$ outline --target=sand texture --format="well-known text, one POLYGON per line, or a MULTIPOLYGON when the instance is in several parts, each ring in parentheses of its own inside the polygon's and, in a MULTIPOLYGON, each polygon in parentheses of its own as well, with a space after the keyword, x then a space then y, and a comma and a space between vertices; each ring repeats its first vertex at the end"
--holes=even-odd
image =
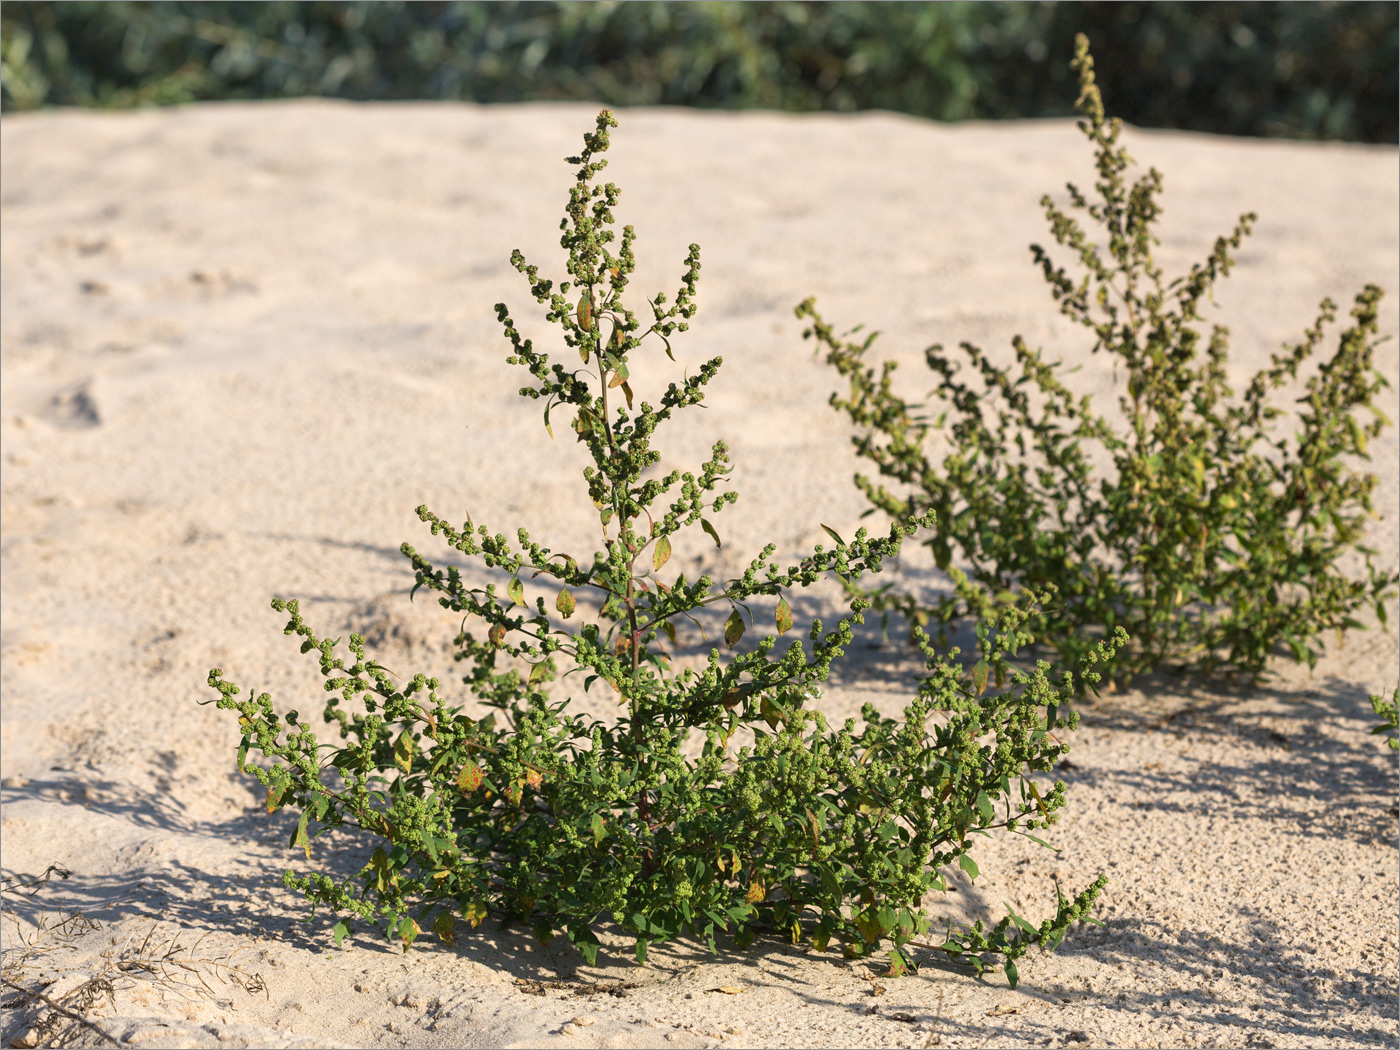
MULTIPOLYGON (((565 549, 593 549, 582 445, 545 436, 540 403, 522 401, 492 305, 505 300, 525 335, 563 351, 508 259, 517 246, 555 280, 563 275, 558 228, 577 148, 597 109, 586 105, 359 105, 313 102, 206 105, 141 113, 51 113, 4 118, 0 272, 3 467, 3 869, 8 880, 63 867, 41 886, 6 885, 6 961, 46 924, 22 977, 54 998, 105 972, 111 987, 81 1017, 134 1046, 1373 1047, 1397 1045, 1397 764, 1375 736, 1366 695, 1397 684, 1397 611, 1332 647, 1314 671, 1280 660, 1272 683, 1256 688, 1154 676, 1089 706, 1063 775, 1071 786, 1054 853, 996 838, 974 851, 983 874, 934 908, 996 919, 1005 901, 1037 923, 1053 909, 1052 875, 1071 891, 1107 872, 1101 929, 1078 925, 1058 952, 1026 957, 1018 991, 931 960, 914 979, 877 980, 878 967, 765 942, 713 956, 692 942, 654 948, 647 968, 631 963, 625 941, 591 968, 561 938, 542 950, 526 931, 489 922, 451 948, 425 942, 408 956, 363 931, 343 950, 279 881, 295 814, 264 815, 255 783, 235 771, 236 721, 202 701, 209 667, 311 715, 324 703, 315 662, 299 654, 268 599, 293 596, 322 633, 365 631, 387 667, 448 671, 452 629, 430 602, 407 600, 412 578, 397 545, 443 552, 413 513, 419 504, 565 549), (161 978, 131 961, 176 949, 205 964, 161 978), (220 960, 261 977, 263 992, 221 981, 220 960), (58 929, 54 922, 77 910, 101 926, 58 929)), ((1056 310, 1026 246, 1050 242, 1038 199, 1093 180, 1091 151, 1070 121, 943 126, 888 114, 806 116, 622 110, 607 175, 624 190, 617 218, 638 228, 636 298, 675 289, 689 242, 702 245, 699 312, 672 365, 657 351, 637 367, 639 395, 722 352, 708 407, 658 435, 667 463, 695 470, 716 437, 730 442, 740 502, 720 516, 724 552, 699 533, 675 544, 680 567, 732 565, 771 541, 787 556, 861 524, 848 426, 825 404, 837 377, 813 355, 791 310, 809 294, 837 327, 871 324, 911 394, 927 389, 923 347, 971 340, 1006 361, 1014 334, 1080 365, 1078 388, 1107 395, 1114 377, 1056 310)), ((1230 326, 1236 388, 1312 322, 1324 295, 1346 308, 1367 281, 1383 287, 1382 332, 1400 334, 1400 166, 1395 147, 1299 144, 1127 129, 1130 152, 1166 175, 1160 261, 1173 274, 1202 259, 1243 210, 1261 216, 1209 318, 1230 326)), ((844 718, 868 699, 897 712, 920 666, 871 629, 830 686, 823 709, 844 718)), ((1380 514, 1369 539, 1397 564, 1397 429, 1372 443, 1380 514)), ((37 1012, 5 988, 4 1046, 32 1043, 37 1012)), ((794 604, 799 620, 833 612, 829 591, 794 604)), ((915 586, 939 586, 917 551, 902 566, 915 586)), ((1396 383, 1397 341, 1379 349, 1377 366, 1396 383)), ((68 1021, 75 1044, 98 1045, 99 1034, 68 1021)))

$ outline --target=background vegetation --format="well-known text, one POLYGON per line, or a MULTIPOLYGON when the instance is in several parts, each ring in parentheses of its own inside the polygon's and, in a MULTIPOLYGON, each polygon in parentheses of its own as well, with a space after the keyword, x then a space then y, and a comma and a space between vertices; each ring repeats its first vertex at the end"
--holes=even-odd
POLYGON ((848 111, 878 107, 943 120, 1068 116, 1076 92, 1067 63, 1076 31, 1090 36, 1102 78, 1116 87, 1111 107, 1129 123, 1236 135, 1397 142, 1397 5, 1385 3, 809 3, 227 2, 10 2, 0 12, 3 109, 10 111, 57 105, 121 107, 206 100, 326 96, 360 100, 434 99, 479 101, 586 100, 615 106, 648 105, 848 111))

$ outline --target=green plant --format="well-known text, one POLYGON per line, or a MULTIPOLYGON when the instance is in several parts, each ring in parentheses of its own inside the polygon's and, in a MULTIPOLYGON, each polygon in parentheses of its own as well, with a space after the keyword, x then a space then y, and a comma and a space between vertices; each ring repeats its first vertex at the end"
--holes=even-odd
POLYGON ((1380 694, 1370 694, 1369 700, 1376 715, 1382 719, 1381 724, 1372 729, 1374 735, 1385 735, 1386 744, 1393 750, 1400 750, 1400 742, 1397 738, 1400 733, 1400 687, 1396 687, 1388 701, 1380 694))
MULTIPOLYGON (((720 542, 710 518, 737 497, 721 487, 730 459, 722 441, 698 473, 658 473, 652 434, 678 411, 697 405, 722 362, 716 357, 661 394, 658 408, 635 398, 629 364, 651 335, 672 355, 670 340, 694 315, 700 249, 692 244, 674 303, 658 295, 646 324, 621 303, 634 264, 634 229, 624 226, 617 255, 609 251, 617 187, 593 184, 615 119, 605 110, 586 139, 562 227, 569 279, 555 287, 516 251, 511 258, 569 347, 569 363, 554 362, 521 336, 503 303, 496 307, 516 363, 530 374, 521 396, 544 401, 546 429, 564 408, 592 463, 583 471, 604 546, 585 562, 541 546, 522 528, 513 541, 469 519, 458 529, 421 506, 417 514, 458 553, 500 574, 503 586, 471 587, 456 566, 441 571, 406 543, 416 582, 464 621, 456 641, 468 695, 456 701, 438 679, 418 674, 400 684, 350 635, 347 657, 305 622, 295 600, 272 602, 325 676, 326 718, 341 740, 323 744, 295 710, 280 715, 266 692, 245 702, 217 668, 208 677, 219 707, 238 712, 243 735, 237 762, 267 787, 266 808, 301 811, 290 841, 311 857, 312 838, 332 828, 357 828, 379 845, 352 879, 286 873, 285 884, 348 917, 334 926, 337 943, 355 920, 381 924, 407 948, 426 928, 450 943, 462 919, 473 928, 490 913, 528 923, 542 941, 561 930, 593 961, 599 944, 592 924, 607 918, 634 937, 640 962, 650 943, 690 932, 714 946, 717 931, 731 930, 741 948, 762 928, 824 950, 833 939, 852 957, 892 943, 891 968, 902 973, 916 944, 966 958, 981 972, 986 952, 1002 955, 1014 983, 1015 961, 1032 944, 1054 947, 1074 920, 1084 918, 1106 880, 1099 879, 1037 927, 1011 914, 992 928, 948 929, 942 942, 915 941, 928 925, 918 906, 952 864, 976 877, 968 835, 1000 827, 1025 836, 1058 820, 1066 785, 1036 782, 1067 749, 1055 733, 1076 723, 1063 704, 1073 679, 1010 670, 1038 595, 979 628, 979 660, 970 671, 923 643, 930 671, 899 723, 867 708, 836 730, 807 705, 850 640, 867 600, 829 629, 814 618, 807 639, 777 650, 794 617, 785 593, 831 575, 853 582, 895 554, 916 523, 894 525, 886 539, 840 537, 784 570, 766 545, 738 579, 662 579, 676 536, 686 528, 720 542), (665 646, 717 609, 727 655, 716 645, 700 668, 682 667, 665 646), (568 712, 577 689, 615 692, 620 716, 611 724, 568 712), (761 602, 776 633, 740 647, 761 602), (482 719, 467 711, 472 698, 492 710, 482 719), (266 767, 248 764, 250 750, 271 761, 266 767), (687 750, 692 729, 704 743, 687 750)), ((1118 643, 1112 640, 1087 656, 1082 674, 1091 683, 1118 643)))
POLYGON ((839 340, 808 299, 796 309, 829 361, 850 383, 849 396, 833 395, 831 403, 858 427, 854 446, 881 476, 855 478, 872 505, 902 522, 933 512, 937 521, 927 542, 940 569, 960 555, 984 593, 976 603, 957 592, 924 609, 910 597, 879 591, 878 607, 942 625, 1013 601, 1016 588, 1056 586, 1060 600, 1031 622, 1032 633, 1072 668, 1105 629, 1125 627, 1134 644, 1120 652, 1105 673, 1123 678, 1171 662, 1202 672, 1224 670, 1258 678, 1279 645, 1312 666, 1321 632, 1361 626, 1352 613, 1371 602, 1382 621, 1398 575, 1375 566, 1373 550, 1362 543, 1376 478, 1350 468, 1387 420, 1374 401, 1386 381, 1371 363, 1381 290, 1370 285, 1358 296, 1337 350, 1309 379, 1292 434, 1277 434, 1283 412, 1269 402, 1316 350, 1336 307, 1324 299, 1316 325, 1254 378, 1237 400, 1226 382, 1227 330, 1217 325, 1203 333, 1200 309, 1256 218, 1248 213, 1189 274, 1167 281, 1153 259, 1162 177, 1154 168, 1130 186, 1123 175, 1132 160, 1119 144, 1120 122, 1106 120, 1086 37, 1079 36, 1073 65, 1080 77, 1079 127, 1095 148, 1098 175, 1095 202, 1070 185, 1070 211, 1041 198, 1054 239, 1077 256, 1083 271, 1076 281, 1037 244, 1030 248, 1063 314, 1093 333, 1093 351, 1110 354, 1123 387, 1121 424, 1098 412, 1060 380, 1060 367, 1015 338, 1016 369, 999 367, 978 348, 963 342, 973 379, 936 344, 926 351, 941 409, 910 403, 894 391, 890 361, 878 371, 864 362, 875 334, 858 343, 839 340), (1348 577, 1339 564, 1353 553, 1364 558, 1364 573, 1348 577), (1094 243, 1076 213, 1085 214, 1107 239, 1106 249, 1094 243), (930 455, 930 436, 946 437, 947 455, 930 455))

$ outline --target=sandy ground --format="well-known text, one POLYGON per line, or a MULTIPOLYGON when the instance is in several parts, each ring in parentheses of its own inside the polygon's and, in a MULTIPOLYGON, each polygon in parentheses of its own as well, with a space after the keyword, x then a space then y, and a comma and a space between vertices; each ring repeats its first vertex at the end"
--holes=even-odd
MULTIPOLYGON (((567 947, 488 923, 472 938, 403 955, 363 933, 344 950, 280 883, 291 817, 262 815, 250 781, 233 771, 237 732, 229 715, 200 705, 209 666, 306 711, 321 707, 317 670, 283 635, 270 596, 296 597, 323 631, 370 629, 386 664, 442 662, 446 629, 427 603, 409 604, 400 541, 438 550, 412 511, 420 503, 566 548, 590 542, 580 445, 546 438, 537 404, 523 402, 491 306, 504 299, 528 336, 551 337, 508 257, 514 247, 559 277, 558 223, 575 153, 595 106, 339 105, 302 101, 116 114, 61 113, 5 117, 0 268, 3 471, 3 863, 6 879, 38 876, 55 863, 72 874, 23 891, 7 883, 6 953, 47 925, 22 979, 58 998, 99 971, 114 979, 86 1019, 135 1046, 1397 1046, 1397 762, 1373 735, 1366 695, 1397 684, 1397 614, 1333 648, 1314 672, 1282 662, 1271 685, 1250 690, 1155 677, 1090 707, 1075 742, 1059 855, 996 839, 975 853, 984 875, 937 906, 995 918, 1006 900, 1037 922, 1053 906, 1052 875, 1073 890, 1106 871, 1105 929, 1078 926, 1057 953, 1026 958, 1019 990, 930 962, 916 978, 876 982, 874 967, 765 944, 712 956, 691 943, 656 949, 643 969, 620 951, 593 969, 567 947), (260 974, 264 992, 220 982, 212 963, 159 980, 119 962, 163 949, 260 974), (52 926, 76 910, 101 925, 61 931, 52 926)), ((893 115, 805 116, 623 110, 608 175, 624 188, 618 219, 639 229, 637 292, 673 291, 689 242, 703 246, 698 318, 676 347, 682 367, 724 353, 709 408, 660 435, 668 461, 692 469, 716 436, 731 442, 741 500, 719 522, 736 559, 771 540, 789 554, 823 540, 819 523, 854 532, 861 509, 846 426, 825 404, 834 375, 811 355, 791 308, 810 294, 837 325, 872 324, 916 391, 925 344, 969 340, 1004 355, 1014 333, 1085 366, 1076 381, 1106 393, 1112 377, 1056 313, 1026 247, 1047 240, 1038 198, 1092 178, 1090 151, 1069 121, 945 127, 893 115)), ((1367 280, 1384 287, 1383 332, 1400 333, 1400 168, 1395 147, 1295 144, 1128 130, 1129 149, 1167 176, 1161 262, 1179 273, 1250 208, 1261 220, 1217 298, 1241 381, 1310 324, 1323 295, 1344 307, 1367 280)), ((827 710, 843 716, 868 698, 897 710, 917 668, 900 649, 862 646, 826 695, 827 710)), ((1372 543, 1397 564, 1397 430, 1373 446, 1381 486, 1372 543)), ((27 1046, 34 1010, 10 1008, 2 1042, 27 1046)), ((711 565, 703 535, 675 556, 711 565)), ((639 387, 675 376, 659 354, 639 387)), ((1396 382, 1394 340, 1377 363, 1396 382)))

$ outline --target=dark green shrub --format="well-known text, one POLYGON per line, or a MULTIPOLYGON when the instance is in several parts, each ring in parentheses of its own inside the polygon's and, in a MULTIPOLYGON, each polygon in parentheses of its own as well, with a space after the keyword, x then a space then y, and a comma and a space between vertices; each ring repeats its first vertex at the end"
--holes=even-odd
POLYGON ((1130 123, 1228 134, 1397 141, 1397 10, 1393 4, 1365 3, 974 3, 739 2, 612 4, 480 2, 168 0, 155 4, 125 0, 11 0, 0 7, 0 107, 7 111, 46 105, 125 106, 216 99, 321 95, 355 99, 598 100, 615 106, 668 105, 801 111, 886 109, 942 120, 1023 118, 1067 115, 1070 72, 1056 59, 1082 30, 1098 41, 1108 77, 1133 80, 1117 111, 1130 123))
POLYGON ((1015 338, 1016 369, 1001 369, 973 345, 962 343, 971 376, 937 344, 926 351, 939 406, 913 405, 894 392, 891 362, 877 370, 864 360, 876 336, 846 343, 822 320, 810 298, 796 312, 851 389, 831 400, 858 427, 853 443, 880 475, 855 479, 873 506, 901 522, 936 514, 928 545, 941 569, 961 559, 984 594, 971 604, 961 591, 922 609, 912 598, 881 591, 878 606, 902 611, 913 622, 947 624, 1013 601, 1017 589, 1055 586, 1060 600, 1031 620, 1030 631, 1075 667, 1105 630, 1125 627, 1133 645, 1119 652, 1106 674, 1123 677, 1171 663, 1202 672, 1222 670, 1258 677, 1280 646, 1312 666, 1321 632, 1359 627, 1353 613, 1371 603, 1383 622, 1398 574, 1377 566, 1362 540, 1376 478, 1349 466, 1387 421, 1374 399, 1387 382, 1371 364, 1381 289, 1370 285, 1358 296, 1336 351, 1308 378, 1300 412, 1287 414, 1270 401, 1319 347, 1336 308, 1326 299, 1302 341, 1274 357, 1237 400, 1226 383, 1227 329, 1205 326, 1200 310, 1256 217, 1249 213, 1187 274, 1168 281, 1152 260, 1162 176, 1153 168, 1130 186, 1123 175, 1132 161, 1119 144, 1120 122, 1106 120, 1085 37, 1079 37, 1074 65, 1080 74, 1079 126, 1094 147, 1099 178, 1093 202, 1070 185, 1070 210, 1042 198, 1054 240, 1077 256, 1083 272, 1074 278, 1037 245, 1030 249, 1064 315, 1093 333, 1093 352, 1110 355, 1122 388, 1120 425, 1071 392, 1041 353, 1015 338), (1359 577, 1341 572, 1342 558, 1357 553, 1365 563, 1359 577), (938 458, 928 451, 932 434, 944 435, 952 451, 938 458), (1077 213, 1099 230, 1107 246, 1094 243, 1077 213))
MULTIPOLYGON (((744 947, 760 929, 858 957, 889 941, 893 971, 904 971, 914 944, 965 957, 980 971, 985 953, 1000 954, 1014 983, 1015 961, 1032 943, 1052 948, 1096 899, 1102 877, 1036 927, 1015 916, 925 942, 921 902, 951 864, 976 877, 969 835, 1001 827, 1025 836, 1057 820, 1066 785, 1036 782, 1067 749, 1055 733, 1076 723, 1063 705, 1075 682, 1009 668, 1039 601, 1033 594, 979 631, 979 660, 969 672, 920 638, 930 670, 899 722, 864 709, 864 723, 832 728, 808 703, 849 641, 868 601, 856 598, 849 616, 779 650, 779 637, 794 626, 786 592, 830 576, 853 582, 881 567, 918 523, 894 525, 885 539, 841 539, 782 569, 766 545, 738 579, 662 579, 675 536, 686 528, 720 542, 711 520, 736 494, 721 488, 730 461, 723 441, 697 473, 657 473, 652 434, 676 413, 697 405, 722 362, 716 357, 661 393, 658 407, 635 398, 628 362, 653 335, 666 349, 694 313, 700 250, 691 245, 680 290, 669 308, 659 294, 645 323, 620 301, 634 267, 632 227, 624 227, 617 255, 609 249, 617 187, 593 185, 614 119, 606 110, 585 142, 562 230, 569 278, 556 288, 516 251, 512 260, 563 335, 568 361, 554 362, 519 333, 504 304, 496 307, 516 363, 529 373, 521 396, 544 400, 547 429, 562 416, 593 462, 583 473, 606 543, 584 562, 540 545, 522 528, 510 539, 470 520, 457 529, 424 507, 417 514, 457 553, 498 572, 502 583, 473 588, 455 566, 442 571, 405 543, 417 583, 464 620, 455 656, 469 668, 460 691, 420 673, 399 683, 367 654, 363 637, 351 634, 347 654, 306 624, 295 601, 273 601, 325 677, 325 717, 340 739, 324 744, 294 710, 281 716, 266 693, 245 702, 217 668, 208 677, 219 707, 238 712, 243 735, 238 764, 266 786, 268 813, 288 806, 301 812, 290 842, 311 857, 312 839, 331 828, 359 829, 376 847, 354 878, 287 872, 286 884, 347 917, 334 927, 339 941, 353 920, 381 924, 406 947, 426 929, 446 940, 492 913, 528 924, 542 941, 561 930, 593 961, 596 920, 609 919, 635 938, 639 961, 650 943, 689 933, 710 943, 725 929, 744 947), (666 648, 706 610, 724 612, 723 640, 700 669, 677 667, 666 648), (621 715, 612 724, 569 712, 570 700, 591 689, 615 692, 621 715), (775 632, 743 648, 760 605, 775 632), (468 713, 473 700, 493 710, 481 719, 468 713), (685 748, 692 730, 704 745, 685 748)), ((1082 680, 1092 683, 1119 641, 1113 640, 1087 655, 1082 680)))

